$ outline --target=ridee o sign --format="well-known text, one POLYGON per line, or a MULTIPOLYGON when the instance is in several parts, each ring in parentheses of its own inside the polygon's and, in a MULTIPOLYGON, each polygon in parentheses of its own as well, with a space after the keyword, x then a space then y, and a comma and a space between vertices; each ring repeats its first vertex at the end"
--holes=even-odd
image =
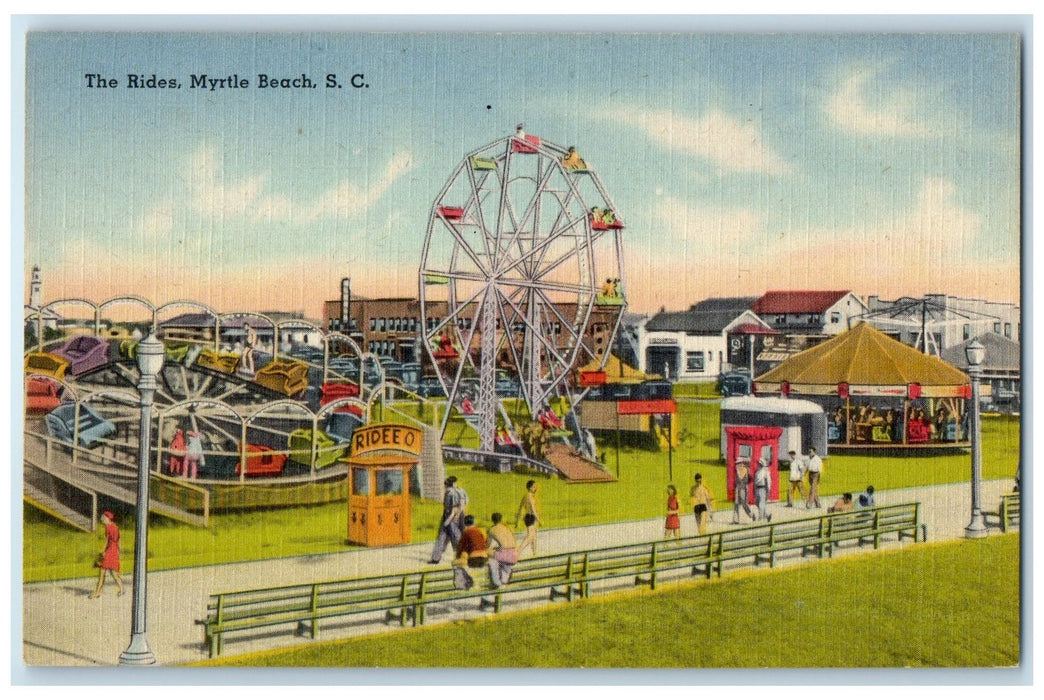
POLYGON ((397 450, 407 452, 416 456, 421 455, 423 433, 421 429, 407 425, 387 423, 377 423, 356 428, 352 437, 352 456, 358 456, 376 450, 397 450))

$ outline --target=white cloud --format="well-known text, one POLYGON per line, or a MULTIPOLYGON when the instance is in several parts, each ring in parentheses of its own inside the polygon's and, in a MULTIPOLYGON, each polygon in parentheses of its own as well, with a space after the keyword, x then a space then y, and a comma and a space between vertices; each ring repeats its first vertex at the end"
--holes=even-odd
MULTIPOLYGON (((412 164, 409 153, 394 153, 387 166, 375 179, 363 186, 346 179, 312 198, 291 198, 283 194, 268 192, 270 177, 268 172, 251 175, 237 180, 227 179, 213 149, 201 148, 192 156, 189 179, 191 196, 188 206, 194 212, 211 219, 240 218, 255 221, 310 223, 322 218, 346 218, 366 212, 412 164)), ((170 205, 159 205, 147 214, 143 222, 146 231, 160 226, 167 219, 172 220, 173 212, 167 213, 170 205)))
POLYGON ((894 136, 923 136, 929 132, 928 128, 916 119, 917 101, 912 91, 898 89, 877 99, 869 83, 874 76, 873 70, 857 72, 847 79, 825 105, 825 110, 833 122, 841 128, 865 135, 894 136))
POLYGON ((607 117, 615 121, 637 127, 653 140, 670 149, 709 161, 726 171, 782 174, 790 171, 790 166, 765 143, 760 130, 754 123, 739 119, 720 110, 710 110, 697 118, 665 110, 648 110, 625 106, 614 109, 607 117))

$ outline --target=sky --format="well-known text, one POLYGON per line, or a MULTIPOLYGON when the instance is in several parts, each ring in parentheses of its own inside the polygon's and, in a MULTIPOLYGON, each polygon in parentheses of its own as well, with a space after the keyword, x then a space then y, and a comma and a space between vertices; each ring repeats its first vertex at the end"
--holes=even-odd
POLYGON ((42 269, 45 301, 78 296, 97 302, 119 295, 138 295, 158 304, 178 299, 201 300, 220 310, 300 310, 321 319, 321 301, 338 298, 341 277, 350 277, 355 295, 415 297, 430 209, 467 154, 514 132, 515 124, 558 145, 574 145, 602 182, 624 222, 622 267, 631 310, 683 309, 706 297, 759 295, 770 289, 842 289, 885 298, 940 293, 1018 303, 1020 292, 1020 42, 1015 34, 635 34, 599 32, 586 34, 306 33, 284 34, 31 34, 26 61, 25 290, 32 265, 42 269), (312 78, 315 89, 258 88, 258 74, 312 78), (190 88, 192 74, 247 79, 248 88, 190 88), (179 81, 178 88, 127 88, 128 74, 179 81), (88 87, 87 73, 117 80, 118 87, 88 87), (342 87, 324 87, 329 72, 342 87))

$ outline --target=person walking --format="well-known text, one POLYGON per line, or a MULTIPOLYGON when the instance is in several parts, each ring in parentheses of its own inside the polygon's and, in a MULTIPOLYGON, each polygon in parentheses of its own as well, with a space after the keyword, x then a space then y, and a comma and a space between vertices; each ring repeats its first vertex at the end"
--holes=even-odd
POLYGON ((696 473, 694 477, 695 484, 690 490, 690 500, 693 508, 698 534, 702 535, 706 533, 706 524, 713 511, 714 494, 702 483, 702 473, 696 473))
POLYGON ((665 524, 664 538, 668 539, 672 538, 676 539, 680 539, 680 523, 679 512, 680 508, 677 496, 677 488, 672 484, 667 487, 668 500, 667 501, 667 514, 665 524))
POLYGON ((750 473, 748 464, 744 462, 738 462, 736 466, 735 488, 734 493, 733 524, 740 524, 739 514, 741 507, 746 513, 755 522, 758 518, 751 510, 749 506, 749 495, 750 473))
POLYGON ((806 503, 806 510, 814 507, 818 509, 821 508, 819 497, 819 484, 823 465, 822 458, 818 455, 815 446, 809 448, 810 455, 807 466, 809 482, 809 491, 806 503))
POLYGON ((789 484, 786 507, 793 507, 795 490, 800 495, 802 501, 806 500, 807 495, 804 487, 804 481, 806 466, 804 460, 799 457, 795 450, 789 450, 789 484))
POLYGON ((459 545, 464 526, 464 511, 466 494, 462 497, 463 490, 456 487, 457 476, 450 476, 444 482, 443 510, 440 522, 439 532, 428 564, 438 564, 448 544, 456 550, 459 545))
POLYGON ((98 598, 101 594, 104 585, 107 571, 111 576, 118 588, 117 596, 122 596, 125 592, 120 572, 120 532, 114 521, 113 511, 105 510, 100 519, 105 527, 106 544, 104 550, 99 556, 96 564, 99 569, 99 576, 96 588, 88 597, 92 599, 98 598))
POLYGON ((761 458, 758 463, 758 467, 754 476, 754 482, 756 503, 758 510, 759 518, 767 522, 771 522, 772 517, 768 510, 768 505, 771 487, 771 472, 768 466, 768 460, 761 458))
POLYGON ((498 588, 508 583, 513 566, 517 563, 518 557, 516 541, 512 529, 502 522, 502 513, 494 512, 491 516, 492 525, 488 534, 488 570, 492 588, 498 588))

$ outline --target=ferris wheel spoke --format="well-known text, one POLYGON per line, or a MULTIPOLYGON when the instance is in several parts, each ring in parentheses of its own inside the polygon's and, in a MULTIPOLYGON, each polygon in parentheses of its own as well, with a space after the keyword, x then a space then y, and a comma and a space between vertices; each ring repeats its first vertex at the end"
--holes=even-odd
MULTIPOLYGON (((454 226, 446 220, 445 224, 448 229, 458 244, 455 250, 459 250, 464 252, 480 272, 484 274, 488 274, 488 270, 487 266, 483 264, 475 254, 473 250, 466 240, 463 234, 454 226)), ((487 246, 487 255, 488 253, 488 244, 487 246)))
MULTIPOLYGON (((559 242, 561 238, 576 235, 577 226, 584 222, 584 217, 570 219, 567 225, 549 234, 523 255, 509 264, 499 269, 498 273, 502 275, 511 272, 523 266, 523 273, 528 277, 536 277, 534 270, 539 268, 543 256, 551 246, 559 242), (526 263, 536 263, 530 265, 526 270, 526 263)), ((563 258, 568 259, 569 255, 567 253, 563 258)), ((559 260, 559 264, 565 260, 559 260)), ((538 238, 534 235, 534 240, 538 238)))
MULTIPOLYGON (((481 181, 476 178, 474 169, 465 165, 464 169, 467 173, 468 181, 472 191, 471 199, 469 200, 469 204, 464 207, 467 212, 470 208, 470 202, 474 202, 474 210, 476 214, 476 220, 480 229, 483 233, 483 238, 486 256, 490 257, 491 253, 488 243, 488 237, 485 232, 489 230, 485 221, 485 215, 481 207, 482 197, 482 189, 486 182, 491 176, 491 171, 484 171, 481 181)), ((495 178, 499 179, 499 171, 492 171, 495 178)))
MULTIPOLYGON (((451 308, 447 315, 427 333, 430 339, 461 315, 483 292, 483 288, 479 288, 475 293, 470 296, 462 303, 456 303, 456 299, 454 295, 451 304, 451 308)), ((486 282, 485 278, 473 278, 460 276, 459 274, 444 273, 435 271, 422 270, 422 274, 444 274, 450 278, 465 279, 472 281, 486 282)))

